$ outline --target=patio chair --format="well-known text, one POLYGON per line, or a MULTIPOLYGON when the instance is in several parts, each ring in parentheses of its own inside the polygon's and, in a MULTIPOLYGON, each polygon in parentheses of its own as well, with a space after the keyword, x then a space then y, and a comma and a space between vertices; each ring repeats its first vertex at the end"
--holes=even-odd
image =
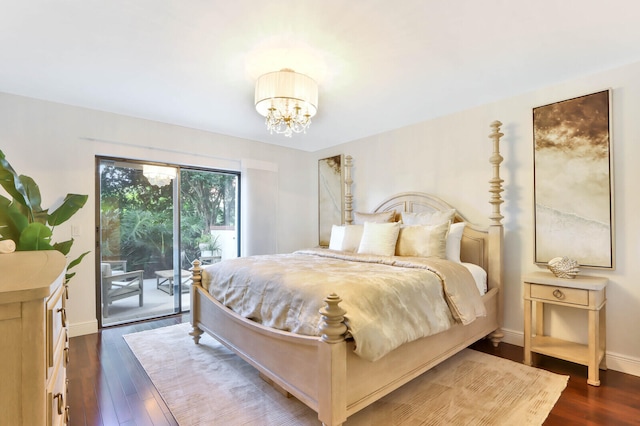
POLYGON ((139 306, 143 307, 143 270, 131 271, 132 272, 116 271, 112 270, 112 265, 108 262, 101 263, 102 281, 102 294, 103 316, 106 319, 109 315, 109 307, 114 301, 135 296, 139 296, 139 306))

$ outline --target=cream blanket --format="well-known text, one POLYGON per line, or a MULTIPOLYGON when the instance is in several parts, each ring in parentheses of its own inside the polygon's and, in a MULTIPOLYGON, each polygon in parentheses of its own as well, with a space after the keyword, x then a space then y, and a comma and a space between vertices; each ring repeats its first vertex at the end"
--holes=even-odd
POLYGON ((466 324, 487 313, 471 274, 463 265, 441 259, 409 257, 386 257, 339 252, 325 249, 311 249, 288 254, 255 256, 232 259, 204 267, 202 284, 213 297, 240 315, 270 327, 305 335, 317 335, 323 299, 332 292, 344 299, 340 306, 347 311, 345 324, 354 340, 356 354, 372 362, 404 343, 446 330, 457 321, 466 324))

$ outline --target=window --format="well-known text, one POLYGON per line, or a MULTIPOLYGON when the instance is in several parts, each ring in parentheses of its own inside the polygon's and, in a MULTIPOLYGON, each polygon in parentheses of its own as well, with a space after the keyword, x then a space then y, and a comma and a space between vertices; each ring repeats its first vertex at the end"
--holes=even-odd
POLYGON ((175 165, 160 165, 125 159, 97 158, 99 178, 97 232, 99 287, 97 306, 102 325, 109 325, 189 311, 190 269, 194 260, 198 259, 204 264, 214 263, 226 258, 237 257, 240 251, 239 240, 239 173, 189 168, 175 165), (151 174, 144 168, 149 165, 160 167, 151 174))

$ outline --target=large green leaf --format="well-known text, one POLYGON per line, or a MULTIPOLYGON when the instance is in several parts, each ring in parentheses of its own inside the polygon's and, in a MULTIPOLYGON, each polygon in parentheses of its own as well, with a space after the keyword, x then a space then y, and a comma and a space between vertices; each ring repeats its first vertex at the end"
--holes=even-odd
POLYGON ((31 210, 31 205, 30 205, 27 193, 18 175, 7 160, 3 152, 0 149, 0 184, 7 192, 10 195, 19 203, 31 210))
POLYGON ((72 239, 62 242, 53 244, 53 248, 58 251, 65 255, 65 256, 69 254, 71 248, 74 241, 73 237, 72 239))
POLYGON ((79 257, 70 262, 67 268, 67 272, 65 276, 65 283, 69 282, 70 279, 76 275, 76 273, 74 272, 69 273, 69 270, 78 265, 86 255, 90 253, 91 252, 87 251, 79 256, 79 257))
POLYGON ((41 194, 38 186, 32 178, 28 176, 24 175, 20 175, 19 178, 22 184, 24 189, 33 213, 36 213, 42 211, 41 204, 41 194))
POLYGON ((8 199, 0 195, 0 234, 2 235, 2 239, 10 239, 15 242, 19 241, 20 236, 22 232, 28 225, 28 220, 12 202, 8 199))
POLYGON ((20 236, 16 249, 19 251, 36 250, 54 250, 54 247, 50 243, 52 232, 46 225, 39 223, 30 223, 23 231, 20 236))
POLYGON ((32 221, 44 224, 48 223, 47 222, 49 217, 47 208, 46 210, 41 210, 33 213, 33 216, 32 221))
POLYGON ((70 262, 67 269, 68 270, 78 265, 86 255, 90 253, 90 251, 87 251, 79 256, 79 257, 70 262))
POLYGON ((50 213, 47 223, 52 226, 56 226, 68 220, 72 216, 81 208, 82 208, 88 199, 88 195, 71 194, 67 194, 61 206, 54 211, 50 213))

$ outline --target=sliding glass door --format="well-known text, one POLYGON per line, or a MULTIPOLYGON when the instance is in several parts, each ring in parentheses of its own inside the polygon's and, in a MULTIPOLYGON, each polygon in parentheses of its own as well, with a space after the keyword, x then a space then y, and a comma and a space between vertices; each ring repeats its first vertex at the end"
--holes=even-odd
POLYGON ((100 279, 97 306, 103 326, 173 314, 189 310, 190 269, 194 260, 199 259, 204 265, 239 255, 238 199, 239 177, 237 173, 182 168, 178 166, 149 164, 143 162, 120 159, 97 158, 99 179, 97 243, 100 279))

